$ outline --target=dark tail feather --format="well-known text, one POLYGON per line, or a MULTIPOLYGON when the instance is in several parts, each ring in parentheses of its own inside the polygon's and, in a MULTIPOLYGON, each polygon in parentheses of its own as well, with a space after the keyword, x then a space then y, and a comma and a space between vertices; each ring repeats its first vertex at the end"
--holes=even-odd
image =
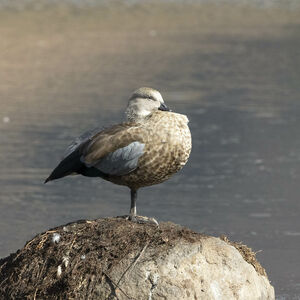
POLYGON ((51 176, 49 176, 44 182, 45 185, 48 181, 51 181, 51 177, 50 179, 51 176))
POLYGON ((75 151, 72 153, 60 162, 58 166, 54 169, 50 175, 45 181, 44 183, 67 176, 75 172, 77 172, 81 169, 83 165, 80 159, 81 154, 77 151, 75 151))

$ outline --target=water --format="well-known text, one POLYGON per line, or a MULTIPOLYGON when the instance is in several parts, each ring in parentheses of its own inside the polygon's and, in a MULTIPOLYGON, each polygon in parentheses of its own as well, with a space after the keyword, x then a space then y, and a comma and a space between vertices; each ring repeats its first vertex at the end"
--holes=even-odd
MULTIPOLYGON (((87 12, 80 14, 62 10, 57 14, 24 12, 16 16, 12 12, 4 13, 0 19, 0 138, 1 142, 0 155, 0 256, 5 256, 21 247, 34 235, 51 227, 79 219, 88 219, 126 214, 130 205, 128 189, 96 178, 70 177, 45 185, 43 181, 55 167, 69 142, 85 130, 118 122, 123 118, 123 112, 128 97, 133 90, 141 86, 151 86, 160 90, 167 104, 175 111, 188 115, 193 138, 193 149, 189 162, 183 170, 166 183, 140 190, 138 201, 138 213, 154 217, 161 221, 171 221, 185 225, 197 231, 218 236, 225 233, 232 240, 244 242, 258 252, 257 257, 265 268, 276 291, 277 299, 300 299, 300 224, 299 213, 300 141, 299 136, 300 116, 300 28, 292 12, 273 11, 268 18, 265 11, 253 10, 244 15, 238 8, 229 20, 217 14, 210 18, 198 20, 198 12, 193 9, 184 8, 176 20, 165 11, 154 18, 139 10, 135 12, 135 20, 131 19, 132 11, 112 12, 109 17, 98 18, 103 12, 87 12)), ((213 12, 207 6, 203 15, 213 12)))

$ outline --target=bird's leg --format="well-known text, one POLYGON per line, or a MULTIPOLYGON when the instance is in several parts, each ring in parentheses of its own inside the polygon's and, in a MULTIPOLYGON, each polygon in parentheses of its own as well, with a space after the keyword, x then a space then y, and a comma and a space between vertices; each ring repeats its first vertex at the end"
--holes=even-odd
POLYGON ((131 205, 129 215, 119 217, 124 218, 133 222, 144 224, 148 223, 149 224, 159 225, 157 221, 153 218, 150 217, 140 216, 136 214, 136 206, 137 194, 137 190, 133 189, 131 189, 131 205))
POLYGON ((136 212, 136 206, 137 194, 137 190, 133 189, 131 189, 131 205, 130 209, 129 220, 139 223, 148 223, 158 225, 158 222, 153 218, 142 216, 137 215, 136 212))
POLYGON ((131 219, 134 219, 136 215, 136 206, 137 194, 137 190, 131 189, 131 200, 130 215, 131 219))

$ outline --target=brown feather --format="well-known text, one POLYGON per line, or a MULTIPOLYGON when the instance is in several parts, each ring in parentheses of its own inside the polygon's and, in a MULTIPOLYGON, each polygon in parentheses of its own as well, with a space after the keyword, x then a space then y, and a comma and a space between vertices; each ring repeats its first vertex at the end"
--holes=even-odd
POLYGON ((110 128, 104 130, 95 135, 91 141, 86 147, 83 151, 83 160, 87 165, 91 165, 95 164, 102 158, 118 149, 126 146, 135 141, 141 141, 141 136, 132 135, 131 132, 133 129, 139 126, 139 124, 131 123, 123 123, 115 125, 110 128))
POLYGON ((119 124, 101 132, 95 136, 89 146, 83 152, 84 158, 84 162, 88 164, 93 164, 108 154, 135 141, 138 141, 145 144, 144 153, 139 159, 138 166, 135 170, 128 174, 120 176, 109 176, 108 180, 117 184, 129 186, 130 188, 137 189, 141 187, 156 184, 165 181, 184 166, 188 159, 191 149, 191 135, 187 124, 188 120, 186 116, 177 113, 157 111, 140 123, 127 123, 119 124))

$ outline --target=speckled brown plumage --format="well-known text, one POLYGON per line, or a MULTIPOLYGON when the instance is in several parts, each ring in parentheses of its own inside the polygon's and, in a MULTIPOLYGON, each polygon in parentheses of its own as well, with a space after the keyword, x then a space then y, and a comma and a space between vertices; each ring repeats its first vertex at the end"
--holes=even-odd
POLYGON ((109 153, 134 141, 139 141, 145 144, 144 154, 139 159, 137 168, 132 172, 126 175, 120 176, 110 176, 106 179, 117 184, 125 185, 133 189, 160 183, 168 179, 185 165, 188 159, 191 149, 191 135, 188 126, 188 120, 186 116, 171 112, 164 112, 158 111, 152 114, 141 123, 126 123, 118 125, 101 133, 95 137, 92 146, 88 148, 88 152, 85 157, 85 162, 90 163, 98 160, 109 153))

